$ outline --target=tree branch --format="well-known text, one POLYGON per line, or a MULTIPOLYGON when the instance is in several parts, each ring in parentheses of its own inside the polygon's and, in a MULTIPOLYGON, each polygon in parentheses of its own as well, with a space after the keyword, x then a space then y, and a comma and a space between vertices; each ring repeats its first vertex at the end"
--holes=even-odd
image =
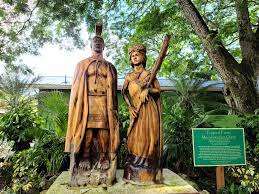
POLYGON ((255 5, 259 5, 259 3, 257 1, 253 0, 248 0, 249 3, 253 3, 255 5))
POLYGON ((237 19, 239 35, 239 39, 241 50, 242 58, 245 64, 254 63, 255 57, 255 37, 251 27, 250 19, 249 17, 248 4, 247 0, 235 0, 236 11, 237 15, 237 19))
POLYGON ((231 45, 237 41, 238 41, 238 36, 234 36, 233 34, 233 38, 232 41, 231 41, 227 44, 225 44, 226 46, 227 47, 231 45))
POLYGON ((233 69, 234 69, 238 70, 240 66, 236 60, 234 58, 223 45, 221 41, 217 38, 217 33, 213 32, 215 31, 210 31, 207 25, 194 5, 191 1, 192 0, 177 0, 183 11, 186 18, 192 26, 196 34, 198 35, 202 42, 207 52, 210 59, 221 76, 223 80, 229 78, 232 73, 233 73, 233 69))
POLYGON ((29 23, 33 14, 33 13, 38 6, 40 2, 40 0, 38 0, 35 6, 30 12, 29 16, 26 21, 25 20, 22 26, 18 31, 16 34, 17 35, 19 35, 26 27, 27 23, 29 23))

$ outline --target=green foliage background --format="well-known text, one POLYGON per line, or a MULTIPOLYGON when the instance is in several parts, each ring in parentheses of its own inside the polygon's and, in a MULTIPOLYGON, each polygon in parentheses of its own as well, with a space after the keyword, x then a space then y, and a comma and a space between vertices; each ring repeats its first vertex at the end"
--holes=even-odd
MULTIPOLYGON (((45 43, 50 42, 67 49, 82 48, 86 45, 87 41, 81 36, 80 32, 83 31, 93 32, 95 23, 101 21, 104 25, 104 36, 108 52, 113 57, 120 74, 124 75, 125 71, 129 70, 127 52, 128 47, 135 43, 142 43, 146 45, 148 49, 148 65, 152 65, 161 45, 163 37, 167 33, 172 35, 172 38, 167 58, 163 65, 160 76, 182 75, 187 72, 196 72, 197 76, 208 79, 217 79, 218 77, 202 47, 200 39, 193 32, 191 26, 187 24, 177 3, 176 0, 124 0, 118 1, 112 0, 92 1, 81 1, 77 0, 73 1, 44 1, 40 0, 30 1, 26 0, 20 1, 4 0, 0 8, 0 48, 0 61, 10 63, 23 53, 27 53, 37 54, 39 48, 45 43)), ((241 57, 239 46, 234 2, 230 0, 223 1, 211 0, 204 1, 198 0, 193 0, 193 2, 198 9, 210 28, 218 32, 218 37, 237 60, 240 61, 241 57)), ((254 31, 259 15, 259 6, 258 2, 250 1, 249 6, 250 19, 254 31)))

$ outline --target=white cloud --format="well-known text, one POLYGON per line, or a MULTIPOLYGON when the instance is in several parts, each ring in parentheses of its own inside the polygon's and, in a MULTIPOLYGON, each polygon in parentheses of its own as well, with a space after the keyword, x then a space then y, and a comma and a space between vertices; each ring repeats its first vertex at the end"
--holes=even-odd
MULTIPOLYGON (((28 55, 23 55, 21 58, 22 61, 30 67, 34 71, 36 75, 45 76, 73 76, 75 67, 78 62, 86 58, 91 56, 91 52, 90 45, 87 45, 85 49, 81 50, 77 49, 72 51, 63 50, 54 45, 49 44, 45 44, 40 50, 40 55, 36 56, 28 55)), ((105 52, 104 53, 104 57, 107 58, 105 52)), ((111 61, 110 57, 107 60, 111 61)))
POLYGON ((40 50, 40 55, 36 56, 28 55, 24 55, 21 57, 22 61, 30 67, 31 67, 34 72, 39 75, 44 76, 65 76, 63 75, 71 76, 73 75, 76 64, 83 59, 90 56, 91 52, 90 48, 89 48, 82 50, 75 50, 71 51, 63 50, 58 47, 54 45, 49 44, 45 44, 40 50))

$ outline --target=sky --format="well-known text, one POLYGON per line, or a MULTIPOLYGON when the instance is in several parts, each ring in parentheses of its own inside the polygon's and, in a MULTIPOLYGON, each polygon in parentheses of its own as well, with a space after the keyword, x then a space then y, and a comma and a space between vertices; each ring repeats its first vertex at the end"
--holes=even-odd
MULTIPOLYGON (((39 55, 24 54, 17 60, 22 62, 19 64, 25 64, 29 66, 37 76, 73 76, 75 68, 77 63, 86 58, 91 56, 91 50, 90 46, 89 35, 87 31, 87 27, 83 25, 80 34, 86 46, 82 49, 75 49, 70 51, 63 49, 61 49, 59 45, 56 45, 49 43, 44 44, 42 48, 39 49, 39 55)), ((104 58, 113 63, 112 57, 107 57, 106 53, 106 49, 104 49, 104 58)), ((0 74, 4 73, 4 65, 0 63, 0 74)))
MULTIPOLYGON (((75 68, 77 63, 86 58, 91 56, 91 50, 90 45, 86 45, 86 47, 85 48, 81 50, 77 49, 70 51, 64 50, 66 49, 61 49, 57 46, 49 44, 45 44, 39 51, 40 55, 35 56, 29 55, 25 55, 21 56, 23 63, 28 65, 33 71, 36 75, 43 76, 73 76, 75 68)), ((106 57, 106 50, 104 50, 104 56, 107 60, 112 62, 111 58, 110 57, 106 57)))
MULTIPOLYGON (((42 76, 73 76, 75 68, 77 63, 86 58, 91 56, 91 50, 90 45, 86 45, 86 47, 85 48, 81 50, 77 49, 70 51, 64 49, 60 49, 59 45, 45 44, 39 51, 40 54, 35 56, 35 55, 24 54, 18 59, 22 61, 22 63, 27 65, 32 69, 35 74, 35 75, 42 76)), ((0 62, 0 74, 4 73, 4 64, 0 62)), ((111 57, 107 57, 104 49, 104 56, 108 61, 113 62, 111 57)))
POLYGON ((24 55, 20 58, 23 60, 23 63, 27 64, 33 71, 36 75, 43 76, 65 76, 63 75, 71 76, 74 74, 74 70, 77 63, 85 58, 89 57, 91 54, 90 45, 85 47, 87 48, 81 50, 77 49, 75 50, 69 51, 62 49, 61 49, 57 46, 49 44, 45 44, 39 51, 40 55, 35 56, 29 55, 24 55))

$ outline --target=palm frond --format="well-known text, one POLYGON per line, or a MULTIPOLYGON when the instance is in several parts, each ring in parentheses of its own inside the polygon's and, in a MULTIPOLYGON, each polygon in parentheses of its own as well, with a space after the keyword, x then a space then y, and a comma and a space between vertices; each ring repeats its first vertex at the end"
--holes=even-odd
POLYGON ((18 65, 16 66, 6 66, 5 69, 5 73, 0 76, 0 98, 2 102, 3 102, 7 109, 11 107, 14 107, 18 105, 28 104, 32 102, 35 98, 34 99, 35 89, 33 86, 34 84, 39 81, 39 77, 34 76, 34 75, 28 67, 22 65, 18 65))
POLYGON ((39 96, 39 106, 40 114, 44 120, 44 124, 46 128, 54 130, 57 136, 62 137, 64 137, 66 132, 67 126, 69 100, 69 96, 59 91, 54 91, 50 92, 44 93, 39 96))

